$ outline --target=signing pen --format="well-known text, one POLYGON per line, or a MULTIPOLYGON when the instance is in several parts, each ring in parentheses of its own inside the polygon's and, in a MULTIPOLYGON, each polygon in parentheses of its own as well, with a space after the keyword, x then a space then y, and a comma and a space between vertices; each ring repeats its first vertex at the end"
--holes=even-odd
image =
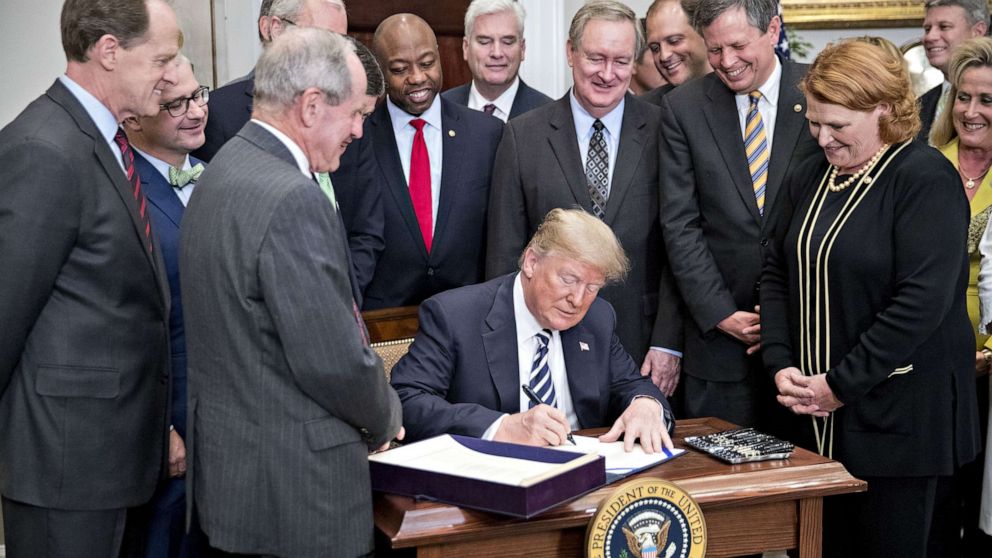
MULTIPOLYGON (((541 400, 530 386, 526 384, 522 384, 521 386, 524 392, 528 398, 534 405, 538 405, 543 404, 541 400)), ((571 432, 569 432, 566 437, 569 442, 573 445, 577 445, 573 437, 571 432)))

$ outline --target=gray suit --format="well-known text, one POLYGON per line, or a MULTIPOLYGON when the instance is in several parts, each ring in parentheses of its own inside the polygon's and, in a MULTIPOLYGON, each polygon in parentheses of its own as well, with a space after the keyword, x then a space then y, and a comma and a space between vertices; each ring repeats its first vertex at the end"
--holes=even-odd
MULTIPOLYGON (((763 217, 759 213, 749 172, 734 93, 713 73, 679 86, 662 98, 661 157, 661 220, 671 265, 686 307, 683 371, 689 376, 707 381, 728 382, 762 381, 760 356, 745 357, 745 345, 715 329, 717 324, 737 310, 753 311, 756 304, 763 258, 774 229, 778 195, 788 169, 820 149, 805 127, 805 100, 797 86, 807 67, 784 61, 767 182, 763 217)), ((687 392, 686 408, 692 415, 706 414, 749 425, 754 423, 752 400, 739 407, 726 400, 716 408, 697 410, 692 393, 687 392)), ((769 394, 768 405, 778 406, 769 394)))
POLYGON ((6 498, 40 507, 79 510, 124 508, 148 502, 163 471, 168 423, 169 365, 168 290, 162 260, 144 246, 144 226, 120 162, 120 153, 112 151, 83 107, 62 83, 58 81, 0 133, 0 331, 0 490, 6 498))
MULTIPOLYGON (((631 272, 624 284, 603 289, 601 295, 614 306, 618 319, 616 331, 624 347, 639 364, 650 346, 681 349, 681 321, 677 293, 668 271, 658 216, 658 109, 627 94, 618 151, 604 221, 613 229, 631 261, 631 272)), ((561 99, 533 110, 507 123, 496 157, 490 194, 486 275, 490 278, 516 270, 518 257, 549 210, 579 206, 591 212, 591 202, 569 101, 570 92, 561 99)))
POLYGON ((354 313, 345 238, 339 218, 318 186, 300 172, 287 148, 264 128, 250 122, 219 151, 197 186, 183 220, 180 259, 189 359, 191 484, 201 523, 213 546, 229 552, 291 556, 355 556, 372 550, 372 515, 366 451, 387 441, 400 428, 400 404, 383 373, 381 361, 364 341, 364 330, 354 313))

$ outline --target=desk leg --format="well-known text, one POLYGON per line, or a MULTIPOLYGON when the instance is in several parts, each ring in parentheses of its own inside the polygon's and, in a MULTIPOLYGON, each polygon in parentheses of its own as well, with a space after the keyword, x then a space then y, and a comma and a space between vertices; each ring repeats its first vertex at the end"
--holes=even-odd
POLYGON ((799 500, 798 529, 799 534, 798 547, 798 558, 820 558, 822 553, 822 528, 823 502, 822 498, 807 498, 799 500))

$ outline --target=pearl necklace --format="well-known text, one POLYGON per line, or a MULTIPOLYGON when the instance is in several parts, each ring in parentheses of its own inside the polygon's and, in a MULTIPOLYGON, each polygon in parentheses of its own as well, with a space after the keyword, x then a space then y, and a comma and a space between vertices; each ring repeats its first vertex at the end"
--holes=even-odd
POLYGON ((962 177, 966 179, 965 187, 970 190, 975 188, 977 186, 976 181, 981 179, 987 175, 990 169, 990 166, 986 166, 985 170, 979 175, 974 178, 969 177, 963 173, 963 171, 959 166, 959 173, 962 177))
POLYGON ((830 192, 840 192, 847 188, 868 171, 875 166, 890 145, 884 143, 881 148, 857 171, 846 180, 840 184, 835 184, 835 180, 840 169, 833 164, 829 177, 827 186, 830 192))

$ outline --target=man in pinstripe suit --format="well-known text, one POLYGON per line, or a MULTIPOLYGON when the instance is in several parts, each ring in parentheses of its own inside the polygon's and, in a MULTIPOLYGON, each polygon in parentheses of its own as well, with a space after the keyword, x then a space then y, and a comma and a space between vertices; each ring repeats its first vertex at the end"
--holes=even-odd
POLYGON ((256 67, 253 119, 220 150, 198 184, 183 220, 180 264, 187 329, 189 398, 188 473, 200 522, 213 547, 227 553, 310 557, 367 555, 373 550, 373 528, 367 452, 402 434, 399 400, 384 378, 381 361, 369 347, 351 285, 345 233, 336 207, 319 187, 312 173, 334 171, 349 141, 361 136, 363 117, 371 107, 363 67, 347 41, 329 31, 312 29, 289 29, 264 51, 256 67))

